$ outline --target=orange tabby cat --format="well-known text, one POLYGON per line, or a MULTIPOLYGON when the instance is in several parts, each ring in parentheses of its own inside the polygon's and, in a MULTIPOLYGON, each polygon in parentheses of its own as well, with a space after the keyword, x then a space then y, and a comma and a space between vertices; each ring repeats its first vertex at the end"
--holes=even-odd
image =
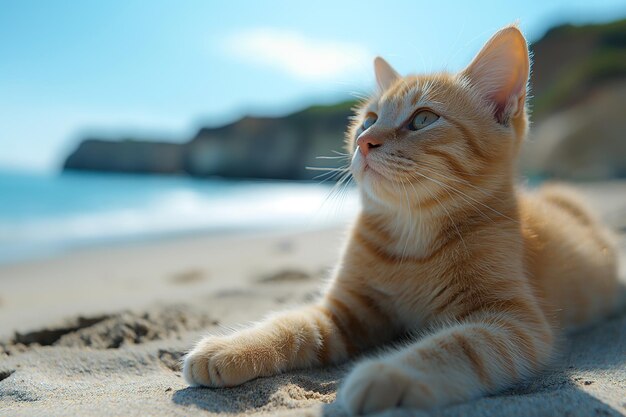
POLYGON ((402 335, 412 335, 410 344, 358 364, 340 387, 338 398, 350 413, 361 414, 396 407, 430 408, 472 399, 507 388, 545 368, 554 353, 555 338, 563 328, 591 323, 613 312, 618 304, 617 260, 610 234, 569 189, 548 185, 533 193, 520 192, 514 185, 517 154, 527 131, 526 92, 529 70, 527 43, 517 27, 507 27, 495 34, 466 69, 459 73, 401 77, 381 57, 374 60, 379 91, 359 110, 347 135, 349 150, 354 153, 351 169, 361 192, 362 208, 338 268, 324 296, 316 304, 273 316, 266 321, 228 336, 209 336, 198 343, 185 359, 184 376, 190 384, 224 388, 287 370, 342 362, 369 348, 389 342, 402 335))

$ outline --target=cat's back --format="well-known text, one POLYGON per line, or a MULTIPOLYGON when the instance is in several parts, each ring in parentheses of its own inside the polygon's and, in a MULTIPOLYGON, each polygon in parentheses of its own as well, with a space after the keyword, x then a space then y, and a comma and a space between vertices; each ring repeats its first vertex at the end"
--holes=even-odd
POLYGON ((558 184, 547 184, 533 192, 523 191, 518 192, 521 227, 525 253, 525 265, 531 283, 544 303, 545 312, 555 319, 560 326, 570 327, 585 325, 595 321, 613 312, 617 306, 619 294, 617 275, 617 252, 612 233, 599 221, 580 195, 571 188, 558 184))

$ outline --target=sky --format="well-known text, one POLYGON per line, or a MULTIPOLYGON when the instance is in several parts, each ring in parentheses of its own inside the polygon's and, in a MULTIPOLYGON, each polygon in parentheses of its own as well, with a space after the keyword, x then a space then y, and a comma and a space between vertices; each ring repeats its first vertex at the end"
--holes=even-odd
POLYGON ((372 58, 382 55, 401 73, 415 73, 446 69, 454 72, 464 67, 493 32, 517 20, 530 42, 539 38, 553 25, 564 23, 580 24, 607 21, 626 17, 626 0, 430 1, 313 1, 105 0, 0 0, 0 168, 52 172, 58 170, 65 156, 86 136, 117 138, 126 135, 176 141, 188 140, 201 125, 220 125, 247 114, 281 115, 312 104, 331 103, 370 91, 373 85, 372 58))

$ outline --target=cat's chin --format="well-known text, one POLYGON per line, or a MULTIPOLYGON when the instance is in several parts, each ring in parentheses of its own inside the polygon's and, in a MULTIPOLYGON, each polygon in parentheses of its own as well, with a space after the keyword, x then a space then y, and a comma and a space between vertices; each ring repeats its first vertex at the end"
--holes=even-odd
POLYGON ((393 182, 381 174, 370 168, 363 172, 358 182, 360 189, 371 199, 379 204, 388 208, 392 208, 401 203, 402 199, 407 197, 398 193, 398 185, 393 183, 393 182))
POLYGON ((360 189, 366 193, 370 198, 386 206, 395 201, 400 199, 398 192, 400 186, 394 180, 389 178, 363 159, 357 156, 353 161, 352 169, 353 175, 357 182, 360 189))
POLYGON ((389 182, 387 178, 377 171, 369 166, 365 165, 360 174, 359 184, 367 190, 379 194, 381 189, 386 189, 389 182))
POLYGON ((353 161, 352 171, 353 171, 355 177, 362 182, 369 181, 387 181, 387 178, 369 163, 362 158, 356 158, 353 161))
POLYGON ((421 204, 426 203, 426 205, 433 195, 437 195, 438 192, 436 188, 430 187, 422 181, 411 182, 398 178, 391 179, 371 169, 366 171, 356 180, 361 191, 371 200, 377 203, 377 205, 395 211, 404 209, 409 205, 419 208, 421 204))

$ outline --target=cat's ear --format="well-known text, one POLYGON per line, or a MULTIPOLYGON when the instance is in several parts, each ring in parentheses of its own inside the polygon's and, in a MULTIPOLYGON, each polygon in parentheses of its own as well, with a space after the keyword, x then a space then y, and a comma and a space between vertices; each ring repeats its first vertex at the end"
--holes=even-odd
POLYGON ((380 57, 376 57, 374 60, 374 67, 377 83, 381 91, 387 90, 400 76, 391 66, 387 61, 380 57))
POLYGON ((518 114, 523 108, 525 104, 526 92, 530 68, 530 62, 526 40, 520 31, 516 26, 509 26, 497 32, 485 45, 471 63, 462 73, 469 80, 471 85, 478 90, 480 94, 492 104, 494 109, 494 115, 500 123, 505 123, 509 118, 518 114))

